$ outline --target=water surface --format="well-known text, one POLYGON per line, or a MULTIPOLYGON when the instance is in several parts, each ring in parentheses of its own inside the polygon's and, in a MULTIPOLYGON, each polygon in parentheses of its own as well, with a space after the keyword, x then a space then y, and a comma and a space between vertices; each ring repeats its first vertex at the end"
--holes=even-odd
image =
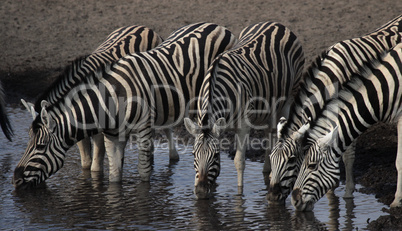
POLYGON ((23 193, 16 193, 11 183, 13 171, 24 151, 28 138, 28 129, 32 119, 29 113, 22 109, 8 107, 9 115, 14 128, 15 136, 12 143, 7 141, 2 133, 0 136, 0 227, 4 229, 113 229, 168 230, 268 230, 326 230, 365 230, 368 220, 374 220, 385 213, 380 210, 386 206, 377 202, 374 196, 355 192, 355 199, 343 200, 344 185, 340 186, 334 193, 326 196, 317 203, 313 212, 295 212, 288 197, 285 206, 270 206, 265 198, 267 191, 262 172, 262 163, 246 161, 244 195, 237 194, 237 175, 233 162, 226 153, 222 153, 221 160, 222 165, 213 199, 207 200, 196 200, 193 194, 194 173, 191 147, 178 145, 181 161, 169 164, 167 149, 157 148, 155 152, 155 161, 153 174, 149 183, 141 182, 137 170, 137 154, 135 144, 129 144, 126 149, 123 182, 119 184, 108 184, 107 162, 104 176, 81 170, 78 150, 75 146, 68 151, 64 167, 46 181, 46 187, 23 193))

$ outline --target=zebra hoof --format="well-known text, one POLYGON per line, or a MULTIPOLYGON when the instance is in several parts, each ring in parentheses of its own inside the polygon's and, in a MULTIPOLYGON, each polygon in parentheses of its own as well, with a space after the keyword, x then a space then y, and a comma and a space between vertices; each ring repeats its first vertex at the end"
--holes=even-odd
POLYGON ((402 207, 402 198, 395 198, 393 202, 391 203, 390 207, 402 207))
POLYGON ((170 150, 169 153, 169 160, 172 161, 179 161, 180 159, 179 155, 177 151, 178 150, 170 150))

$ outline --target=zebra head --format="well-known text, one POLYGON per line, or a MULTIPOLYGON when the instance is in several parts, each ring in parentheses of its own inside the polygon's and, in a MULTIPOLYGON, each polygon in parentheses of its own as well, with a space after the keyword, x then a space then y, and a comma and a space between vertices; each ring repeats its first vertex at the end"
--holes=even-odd
POLYGON ((308 119, 307 123, 300 127, 300 129, 289 136, 284 137, 282 133, 283 126, 288 122, 283 116, 277 125, 278 141, 273 148, 270 156, 271 166, 270 184, 268 188, 267 200, 271 203, 284 203, 292 188, 296 179, 300 167, 303 160, 303 154, 301 142, 304 135, 310 126, 311 117, 308 119))
POLYGON ((51 175, 58 171, 62 166, 64 162, 64 157, 65 149, 61 150, 57 133, 58 128, 55 122, 46 109, 47 104, 44 100, 42 104, 42 109, 39 115, 37 117, 33 105, 25 102, 22 103, 28 108, 28 110, 32 115, 34 119, 29 131, 29 140, 24 154, 17 166, 15 170, 12 182, 16 189, 23 189, 32 188, 44 181, 51 175))
POLYGON ((309 211, 313 210, 315 203, 328 192, 328 191, 337 187, 339 183, 340 173, 339 167, 340 155, 336 154, 331 147, 332 142, 334 142, 335 135, 337 132, 337 128, 323 137, 316 140, 316 141, 309 139, 305 157, 302 164, 300 171, 295 183, 291 198, 291 201, 296 210, 301 211, 309 211))
POLYGON ((224 118, 221 118, 216 121, 211 129, 203 129, 197 124, 192 121, 188 118, 185 118, 185 125, 188 132, 194 136, 195 140, 193 148, 194 162, 194 167, 196 172, 195 179, 195 186, 194 193, 198 199, 205 199, 210 197, 211 189, 220 173, 220 148, 219 135, 223 132, 223 128, 226 123, 224 118))

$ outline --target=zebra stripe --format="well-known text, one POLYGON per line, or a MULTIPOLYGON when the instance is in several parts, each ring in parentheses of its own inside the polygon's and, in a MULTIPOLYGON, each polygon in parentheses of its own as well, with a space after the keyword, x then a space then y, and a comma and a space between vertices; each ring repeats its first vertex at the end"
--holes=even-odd
POLYGON ((204 75, 215 56, 232 47, 236 40, 232 33, 223 27, 209 23, 196 23, 181 28, 172 34, 168 39, 152 50, 128 55, 111 64, 107 64, 83 78, 80 83, 72 88, 67 96, 52 105, 42 107, 40 115, 36 118, 32 125, 30 139, 28 146, 14 173, 14 184, 16 188, 24 188, 36 185, 57 171, 61 165, 55 159, 63 162, 66 150, 84 137, 101 132, 105 133, 105 144, 109 162, 109 181, 114 182, 121 181, 124 156, 124 148, 130 133, 136 134, 139 153, 138 169, 142 180, 149 181, 152 167, 153 135, 154 130, 158 128, 164 128, 180 123, 185 112, 187 102, 199 92, 204 75), (37 161, 43 157, 49 162, 37 161), (40 139, 41 145, 37 146, 40 139))
POLYGON ((243 187, 243 174, 245 166, 245 139, 251 128, 267 129, 266 125, 273 116, 282 109, 285 102, 295 89, 299 83, 304 63, 304 54, 300 43, 296 36, 287 28, 279 23, 265 22, 246 27, 242 32, 238 44, 230 50, 220 55, 210 67, 201 88, 200 97, 198 101, 197 122, 193 122, 189 119, 184 120, 187 130, 196 137, 193 150, 196 175, 195 180, 195 193, 198 198, 205 198, 209 196, 211 188, 220 172, 219 151, 219 136, 223 131, 223 127, 236 130, 237 146, 235 164, 238 174, 238 186, 243 187), (272 100, 277 100, 272 104, 272 100))
POLYGON ((35 111, 40 112, 42 108, 41 102, 45 100, 51 104, 55 103, 64 97, 76 85, 80 83, 82 79, 86 77, 90 73, 99 68, 101 65, 113 62, 131 53, 147 51, 159 45, 164 40, 152 30, 146 27, 133 25, 135 26, 130 26, 122 27, 113 31, 97 49, 89 55, 78 58, 65 68, 64 72, 61 74, 47 91, 39 97, 35 104, 35 111))
POLYGON ((399 44, 378 60, 362 68, 361 74, 352 78, 339 93, 339 97, 329 102, 325 107, 321 115, 316 121, 316 123, 309 132, 306 139, 306 155, 297 178, 292 195, 292 204, 299 210, 312 210, 315 203, 329 190, 337 186, 339 179, 339 161, 346 148, 361 134, 371 126, 380 121, 387 123, 393 123, 398 122, 398 151, 396 165, 398 172, 398 185, 394 201, 390 207, 402 206, 402 164, 401 160, 402 156, 402 113, 402 44, 399 44))
MULTIPOLYGON (((55 103, 64 97, 73 87, 81 82, 87 75, 95 70, 103 64, 110 63, 128 54, 150 50, 162 42, 163 38, 147 27, 134 25, 119 28, 112 32, 100 46, 93 52, 89 55, 78 58, 65 68, 64 72, 58 77, 49 90, 39 97, 34 107, 36 112, 40 112, 42 107, 41 102, 44 100, 51 104, 55 103)), ((87 138, 77 143, 80 151, 82 168, 87 169, 91 168, 91 171, 103 171, 104 154, 105 152, 104 139, 101 133, 92 137, 93 144, 91 146, 91 138, 87 138), (93 145, 92 158, 91 160, 91 151, 93 145)), ((170 155, 174 157, 175 150, 174 145, 170 151, 170 155)), ((24 103, 30 112, 30 104, 24 103)))
POLYGON ((4 134, 9 141, 12 141, 13 131, 12 127, 7 115, 5 106, 6 106, 4 90, 3 89, 1 81, 0 83, 0 127, 1 127, 4 134))
MULTIPOLYGON (((324 104, 333 98, 336 98, 339 91, 346 82, 348 82, 353 75, 359 72, 360 68, 368 62, 379 59, 383 53, 402 41, 402 14, 388 23, 373 32, 361 37, 346 40, 336 43, 323 52, 308 69, 304 77, 304 82, 301 87, 290 110, 290 117, 288 121, 283 121, 280 130, 278 130, 278 140, 271 152, 270 158, 272 169, 269 190, 267 197, 269 201, 284 201, 289 194, 291 189, 295 181, 304 155, 301 151, 301 140, 304 135, 300 133, 299 129, 306 131, 306 129, 301 129, 302 125, 308 123, 308 118, 314 121, 321 112, 324 104)), ((348 176, 351 169, 353 163, 349 163, 349 168, 346 169, 348 176)), ((347 189, 351 197, 353 189, 347 189)))

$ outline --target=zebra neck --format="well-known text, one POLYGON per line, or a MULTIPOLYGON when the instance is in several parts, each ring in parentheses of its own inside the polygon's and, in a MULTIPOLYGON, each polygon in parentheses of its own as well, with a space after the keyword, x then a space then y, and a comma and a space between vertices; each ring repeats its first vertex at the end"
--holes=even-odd
POLYGON ((357 76, 350 80, 340 92, 338 98, 327 104, 322 114, 311 131, 310 137, 316 140, 331 131, 336 127, 338 128, 336 134, 336 139, 332 147, 340 154, 361 134, 373 125, 380 121, 387 123, 392 123, 399 119, 402 112, 401 100, 402 96, 402 73, 400 65, 402 58, 402 44, 399 44, 392 50, 382 57, 380 61, 376 61, 369 64, 361 71, 361 75, 357 76))
POLYGON ((116 99, 111 96, 111 94, 106 87, 101 85, 100 80, 104 72, 96 72, 97 78, 92 75, 87 77, 86 80, 72 88, 66 96, 54 104, 46 108, 58 127, 60 137, 66 145, 71 145, 84 138, 100 132, 105 129, 115 128, 117 125, 115 120, 117 116, 116 103, 115 105, 116 99))
MULTIPOLYGON (((230 118, 232 114, 236 113, 234 108, 226 108, 230 105, 234 105, 231 103, 232 102, 237 102, 231 99, 227 96, 218 91, 215 87, 216 81, 216 76, 211 76, 209 72, 204 80, 200 93, 200 97, 198 101, 198 107, 197 112, 198 124, 205 128, 212 128, 214 122, 221 118, 225 118, 227 123, 230 118), (231 102, 227 102, 229 100, 231 102)), ((236 101, 239 102, 240 98, 236 101)))
POLYGON ((63 72, 48 89, 48 91, 43 94, 37 101, 35 105, 35 110, 39 112, 41 108, 41 104, 42 100, 46 100, 51 104, 53 104, 64 98, 67 93, 73 88, 81 82, 86 76, 92 72, 97 69, 96 63, 99 63, 91 56, 86 56, 75 59, 71 64, 72 65, 67 66, 63 72))
MULTIPOLYGON (((80 120, 74 114, 75 112, 64 107, 53 107, 49 113, 51 117, 56 123, 58 134, 59 139, 63 146, 67 149, 79 141, 85 138, 97 133, 101 131, 98 127, 88 122, 80 120)), ((88 120, 92 120, 94 119, 86 118, 88 120)))

